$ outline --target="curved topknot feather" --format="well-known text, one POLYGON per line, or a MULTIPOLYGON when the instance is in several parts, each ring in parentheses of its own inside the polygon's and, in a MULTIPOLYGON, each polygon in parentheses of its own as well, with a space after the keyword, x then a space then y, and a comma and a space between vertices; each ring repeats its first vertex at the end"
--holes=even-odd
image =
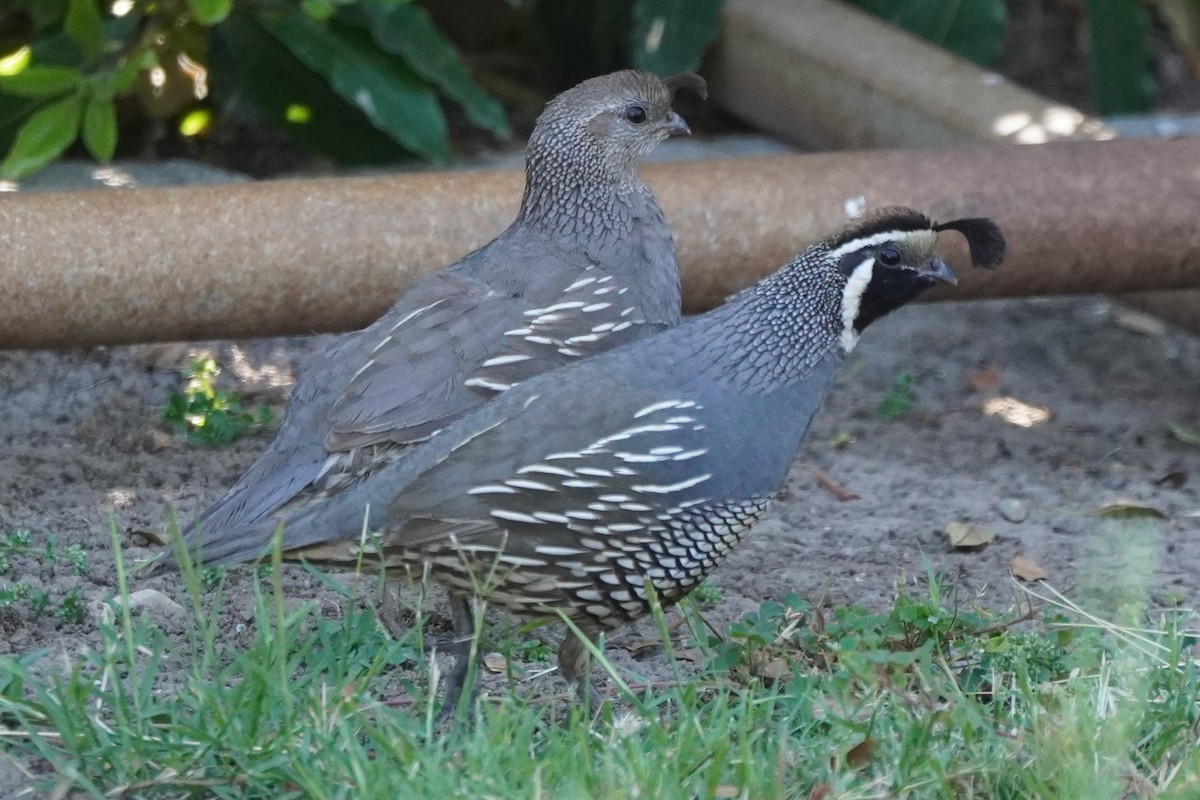
POLYGON ((1006 254, 1006 240, 995 222, 987 218, 964 218, 939 224, 933 228, 935 231, 954 230, 963 235, 967 242, 974 266, 986 269, 995 269, 1001 264, 1006 254))

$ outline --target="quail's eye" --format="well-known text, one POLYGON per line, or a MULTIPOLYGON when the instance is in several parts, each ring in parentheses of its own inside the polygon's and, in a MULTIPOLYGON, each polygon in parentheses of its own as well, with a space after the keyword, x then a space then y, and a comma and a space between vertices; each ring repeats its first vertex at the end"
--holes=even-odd
POLYGON ((901 262, 902 258, 898 249, 892 246, 883 246, 878 253, 878 259, 884 266, 893 267, 898 266, 901 262))
POLYGON ((646 121, 647 115, 643 106, 635 104, 625 107, 624 114, 624 118, 633 123, 640 124, 646 121))

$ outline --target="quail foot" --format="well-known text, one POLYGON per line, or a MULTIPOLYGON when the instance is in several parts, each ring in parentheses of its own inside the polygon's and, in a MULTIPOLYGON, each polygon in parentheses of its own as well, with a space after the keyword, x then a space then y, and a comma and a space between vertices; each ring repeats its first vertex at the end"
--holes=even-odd
MULTIPOLYGON (((366 329, 339 337, 300 374, 275 439, 233 487, 184 531, 184 544, 195 561, 224 564, 261 555, 266 540, 246 533, 265 521, 273 524, 348 491, 469 410, 539 372, 671 327, 680 319, 680 288, 672 235, 654 196, 635 173, 640 160, 666 137, 690 132, 671 104, 675 90, 687 87, 704 96, 704 80, 689 73, 663 79, 639 71, 622 71, 588 80, 552 99, 538 119, 527 146, 525 191, 517 218, 498 238, 443 270, 413 280, 386 314, 366 329)), ((451 598, 461 608, 465 598, 451 598)))
MULTIPOLYGON (((936 225, 917 211, 896 207, 878 212, 808 247, 780 270, 715 310, 654 336, 523 382, 344 491, 327 497, 288 520, 283 531, 284 557, 342 564, 361 552, 397 571, 427 572, 463 597, 473 594, 514 614, 552 617, 564 613, 590 639, 649 613, 648 585, 666 605, 680 600, 716 568, 766 510, 781 486, 836 372, 867 326, 937 284, 954 282, 954 275, 935 250, 940 231, 954 230, 966 237, 974 263, 994 268, 1004 256, 1004 239, 990 219, 963 219, 936 225), (364 522, 374 536, 361 541, 364 522)), ((590 697, 589 661, 584 643, 568 633, 559 653, 559 669, 590 697)), ((253 556, 271 539, 273 523, 239 531, 241 549, 224 551, 226 558, 253 556)), ((473 616, 461 614, 464 638, 473 616)))

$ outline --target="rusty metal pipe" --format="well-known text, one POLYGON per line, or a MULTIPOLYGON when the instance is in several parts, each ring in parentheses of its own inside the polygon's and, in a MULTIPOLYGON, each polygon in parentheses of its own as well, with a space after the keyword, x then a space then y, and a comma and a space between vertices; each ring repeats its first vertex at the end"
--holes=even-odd
MULTIPOLYGON (((0 348, 35 348, 322 332, 360 327, 380 315, 403 284, 421 270, 439 267, 489 239, 513 218, 520 194, 521 176, 510 171, 291 181, 178 188, 8 196, 0 202, 0 297, 0 348)), ((775 267, 814 238, 838 227, 861 196, 869 209, 898 203, 914 205, 936 216, 988 215, 997 218, 1010 239, 1010 261, 996 274, 963 269, 959 287, 942 295, 959 299, 1037 294, 1103 292, 1200 287, 1200 139, 1171 141, 1068 142, 1033 148, 992 146, 933 151, 887 151, 734 159, 653 165, 644 170, 676 231, 688 310, 707 308, 775 267)))

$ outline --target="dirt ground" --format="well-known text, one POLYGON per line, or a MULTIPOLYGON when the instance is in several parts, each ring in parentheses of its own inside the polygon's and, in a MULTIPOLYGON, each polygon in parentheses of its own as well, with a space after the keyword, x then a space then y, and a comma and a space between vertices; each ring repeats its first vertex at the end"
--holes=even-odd
MULTIPOLYGON (((1109 501, 1132 500, 1151 506, 1168 517, 1152 526, 1158 558, 1153 602, 1200 604, 1200 449, 1171 437, 1168 422, 1200 427, 1200 339, 1172 329, 1146 332, 1119 307, 1104 299, 1086 297, 960 304, 942 303, 909 308, 873 327, 849 362, 819 416, 777 507, 712 579, 725 595, 710 615, 715 622, 738 616, 791 591, 828 602, 886 606, 900 580, 922 580, 930 567, 962 601, 1004 608, 1013 600, 1008 568, 1013 555, 1024 554, 1043 566, 1056 586, 1073 584, 1089 550, 1102 541, 1095 511, 1109 501), (1027 429, 982 411, 998 395, 1048 410, 1050 419, 1027 429), (881 419, 876 407, 904 371, 915 376, 915 404, 894 422, 881 419), (950 551, 943 528, 958 520, 994 531, 995 541, 978 552, 950 551), (859 497, 843 501, 817 482, 810 465, 859 497)), ((142 538, 123 533, 131 529, 161 529, 169 509, 185 519, 219 496, 267 441, 266 432, 218 449, 190 444, 165 429, 159 414, 190 355, 209 348, 226 367, 221 385, 280 407, 295 369, 315 347, 314 339, 112 348, 87 352, 0 352, 0 399, 5 411, 0 431, 0 533, 28 529, 36 548, 53 536, 60 558, 52 565, 39 555, 19 555, 0 585, 19 578, 58 602, 78 587, 86 601, 102 600, 116 589, 107 520, 114 515, 129 559, 153 554, 142 538), (74 543, 87 551, 81 576, 62 555, 74 543)), ((1 618, 0 654, 47 649, 70 652, 96 641, 95 618, 73 623, 48 613, 36 618, 18 604, 1 618)), ((238 570, 225 591, 233 609, 226 632, 234 644, 244 632, 251 601, 249 576, 238 570)), ((342 602, 299 567, 291 570, 286 589, 295 598, 319 597, 335 613, 342 602)), ((176 577, 135 577, 133 589, 153 588, 184 602, 176 577)), ((185 621, 168 614, 155 617, 166 632, 182 634, 185 621)), ((636 668, 651 679, 669 668, 650 659, 636 668)))

